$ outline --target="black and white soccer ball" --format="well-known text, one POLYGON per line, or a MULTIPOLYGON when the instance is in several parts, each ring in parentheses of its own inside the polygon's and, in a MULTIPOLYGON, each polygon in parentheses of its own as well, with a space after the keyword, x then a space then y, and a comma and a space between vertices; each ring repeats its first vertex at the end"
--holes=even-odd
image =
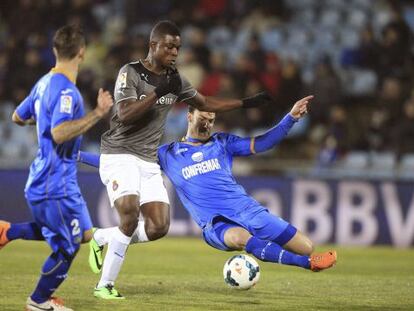
POLYGON ((231 288, 247 290, 254 286, 259 280, 260 276, 260 269, 258 264, 252 257, 243 254, 239 254, 232 257, 227 260, 224 265, 223 272, 224 280, 231 288))

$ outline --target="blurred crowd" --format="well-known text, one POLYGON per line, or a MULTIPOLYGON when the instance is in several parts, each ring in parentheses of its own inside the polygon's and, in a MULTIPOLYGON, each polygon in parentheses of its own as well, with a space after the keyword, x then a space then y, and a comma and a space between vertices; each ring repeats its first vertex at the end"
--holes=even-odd
MULTIPOLYGON (((308 116, 296 126, 282 146, 265 156, 280 158, 313 160, 320 167, 329 167, 351 155, 374 154, 388 155, 397 162, 408 154, 414 157, 414 105, 412 32, 414 28, 414 5, 413 1, 365 0, 195 0, 157 0, 152 2, 137 0, 13 0, 2 0, 0 7, 0 158, 32 157, 36 147, 33 143, 33 131, 12 126, 10 120, 11 112, 26 95, 35 81, 53 66, 54 58, 51 49, 51 39, 55 30, 65 23, 77 23, 82 25, 87 35, 87 55, 77 82, 89 108, 94 107, 98 87, 102 86, 112 91, 118 71, 124 63, 146 57, 149 32, 156 21, 169 18, 181 28, 182 38, 178 70, 204 95, 242 98, 266 89, 275 99, 274 106, 224 113, 218 116, 217 130, 231 131, 241 135, 254 135, 275 124, 300 97, 310 94, 316 95, 308 116)), ((173 107, 166 126, 165 141, 177 139, 186 132, 186 105, 178 104, 173 107)), ((85 149, 98 150, 101 133, 108 127, 108 120, 104 120, 85 136, 85 149)))

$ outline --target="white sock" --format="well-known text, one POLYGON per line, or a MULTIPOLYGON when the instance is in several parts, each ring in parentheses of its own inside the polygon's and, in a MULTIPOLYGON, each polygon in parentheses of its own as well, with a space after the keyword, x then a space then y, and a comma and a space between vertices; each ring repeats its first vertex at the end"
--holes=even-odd
POLYGON ((118 275, 123 264, 127 249, 129 244, 130 244, 131 238, 122 233, 117 226, 113 231, 112 236, 108 244, 108 248, 103 264, 103 269, 102 273, 101 278, 97 286, 98 288, 105 286, 109 284, 114 285, 116 279, 118 275))
POLYGON ((133 235, 131 240, 131 244, 148 242, 149 240, 145 230, 145 221, 143 220, 139 220, 138 223, 138 225, 133 235))
POLYGON ((100 228, 95 231, 93 237, 99 246, 103 246, 109 243, 113 234, 114 234, 116 228, 119 228, 117 227, 112 227, 108 228, 100 228))

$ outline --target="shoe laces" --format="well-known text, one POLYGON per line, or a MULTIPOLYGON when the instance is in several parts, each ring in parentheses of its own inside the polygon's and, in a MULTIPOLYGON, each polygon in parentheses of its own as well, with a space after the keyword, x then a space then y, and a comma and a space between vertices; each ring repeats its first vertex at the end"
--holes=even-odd
POLYGON ((111 294, 112 294, 112 293, 114 289, 114 285, 110 284, 109 284, 107 285, 106 286, 106 287, 111 294))

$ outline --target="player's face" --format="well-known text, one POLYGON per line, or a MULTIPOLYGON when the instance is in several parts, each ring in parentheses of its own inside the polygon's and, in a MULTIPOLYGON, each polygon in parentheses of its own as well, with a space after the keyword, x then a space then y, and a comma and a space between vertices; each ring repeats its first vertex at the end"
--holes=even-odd
POLYGON ((197 134, 198 137, 202 138, 206 138, 210 137, 212 129, 214 125, 215 119, 215 113, 211 112, 204 112, 197 110, 195 110, 191 115, 190 113, 189 121, 192 132, 196 132, 193 134, 197 134))
POLYGON ((162 67, 168 67, 175 66, 178 55, 178 52, 181 46, 181 40, 180 36, 166 35, 160 39, 155 43, 153 55, 154 59, 162 65, 162 67))

